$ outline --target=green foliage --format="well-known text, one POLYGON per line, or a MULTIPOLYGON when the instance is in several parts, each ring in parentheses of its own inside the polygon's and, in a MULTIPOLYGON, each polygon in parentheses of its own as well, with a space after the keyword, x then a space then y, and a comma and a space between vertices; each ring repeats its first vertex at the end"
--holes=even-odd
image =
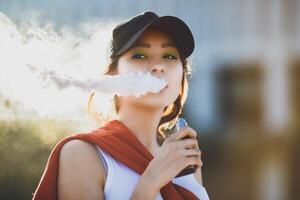
POLYGON ((9 121, 0 121, 0 199, 12 200, 21 199, 31 199, 32 195, 43 173, 48 158, 55 144, 62 138, 72 133, 71 123, 63 123, 49 118, 43 119, 39 118, 29 119, 17 119, 9 121))

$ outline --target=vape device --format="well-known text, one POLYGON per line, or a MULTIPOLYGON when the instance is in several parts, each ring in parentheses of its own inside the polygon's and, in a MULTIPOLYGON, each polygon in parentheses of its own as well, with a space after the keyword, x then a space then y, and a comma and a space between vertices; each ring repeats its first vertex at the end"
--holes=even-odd
MULTIPOLYGON (((190 165, 188 166, 179 173, 176 177, 176 178, 179 177, 193 173, 195 173, 197 166, 195 165, 190 165)), ((188 125, 185 119, 183 118, 178 118, 175 126, 175 131, 177 131, 184 127, 188 125)), ((183 138, 181 139, 184 139, 191 138, 189 137, 191 136, 187 136, 183 138)))

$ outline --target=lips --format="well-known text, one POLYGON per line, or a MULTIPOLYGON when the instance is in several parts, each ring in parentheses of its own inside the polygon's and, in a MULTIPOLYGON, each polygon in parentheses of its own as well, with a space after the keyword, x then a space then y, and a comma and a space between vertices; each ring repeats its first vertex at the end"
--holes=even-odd
POLYGON ((166 91, 164 90, 169 87, 168 86, 167 84, 163 89, 161 89, 159 93, 164 92, 162 91, 166 91))

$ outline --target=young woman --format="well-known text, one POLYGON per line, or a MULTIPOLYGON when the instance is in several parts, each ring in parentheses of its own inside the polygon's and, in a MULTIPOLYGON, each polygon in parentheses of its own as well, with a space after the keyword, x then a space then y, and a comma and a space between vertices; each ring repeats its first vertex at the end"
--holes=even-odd
POLYGON ((154 12, 147 11, 115 27, 111 45, 111 62, 105 74, 114 75, 140 71, 149 72, 153 75, 163 79, 167 82, 167 86, 158 93, 148 93, 140 97, 130 96, 115 96, 116 117, 97 129, 87 133, 78 133, 61 140, 53 150, 50 156, 44 173, 32 199, 55 199, 66 200, 82 199, 97 200, 104 199, 109 200, 146 199, 165 199, 172 200, 195 199, 207 200, 208 196, 205 189, 202 185, 201 163, 201 152, 198 146, 196 131, 187 126, 171 135, 164 134, 161 128, 173 126, 181 112, 186 96, 188 87, 187 76, 190 72, 187 60, 194 48, 194 42, 192 34, 186 24, 177 17, 169 16, 158 17, 154 12), (190 165, 196 165, 197 169, 195 173, 175 178, 177 174, 190 165))

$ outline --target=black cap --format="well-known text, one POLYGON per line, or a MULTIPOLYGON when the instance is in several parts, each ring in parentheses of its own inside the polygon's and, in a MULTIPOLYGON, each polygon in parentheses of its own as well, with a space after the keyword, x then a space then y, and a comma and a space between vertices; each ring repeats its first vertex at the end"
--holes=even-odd
POLYGON ((163 16, 159 17, 156 13, 150 11, 146 11, 134 17, 127 21, 116 26, 113 31, 112 44, 112 53, 111 58, 120 55, 130 48, 143 32, 149 27, 157 28, 163 32, 167 33, 175 43, 177 45, 178 49, 182 53, 185 58, 189 57, 192 53, 194 49, 194 39, 191 31, 185 23, 180 19, 174 16, 163 16))

